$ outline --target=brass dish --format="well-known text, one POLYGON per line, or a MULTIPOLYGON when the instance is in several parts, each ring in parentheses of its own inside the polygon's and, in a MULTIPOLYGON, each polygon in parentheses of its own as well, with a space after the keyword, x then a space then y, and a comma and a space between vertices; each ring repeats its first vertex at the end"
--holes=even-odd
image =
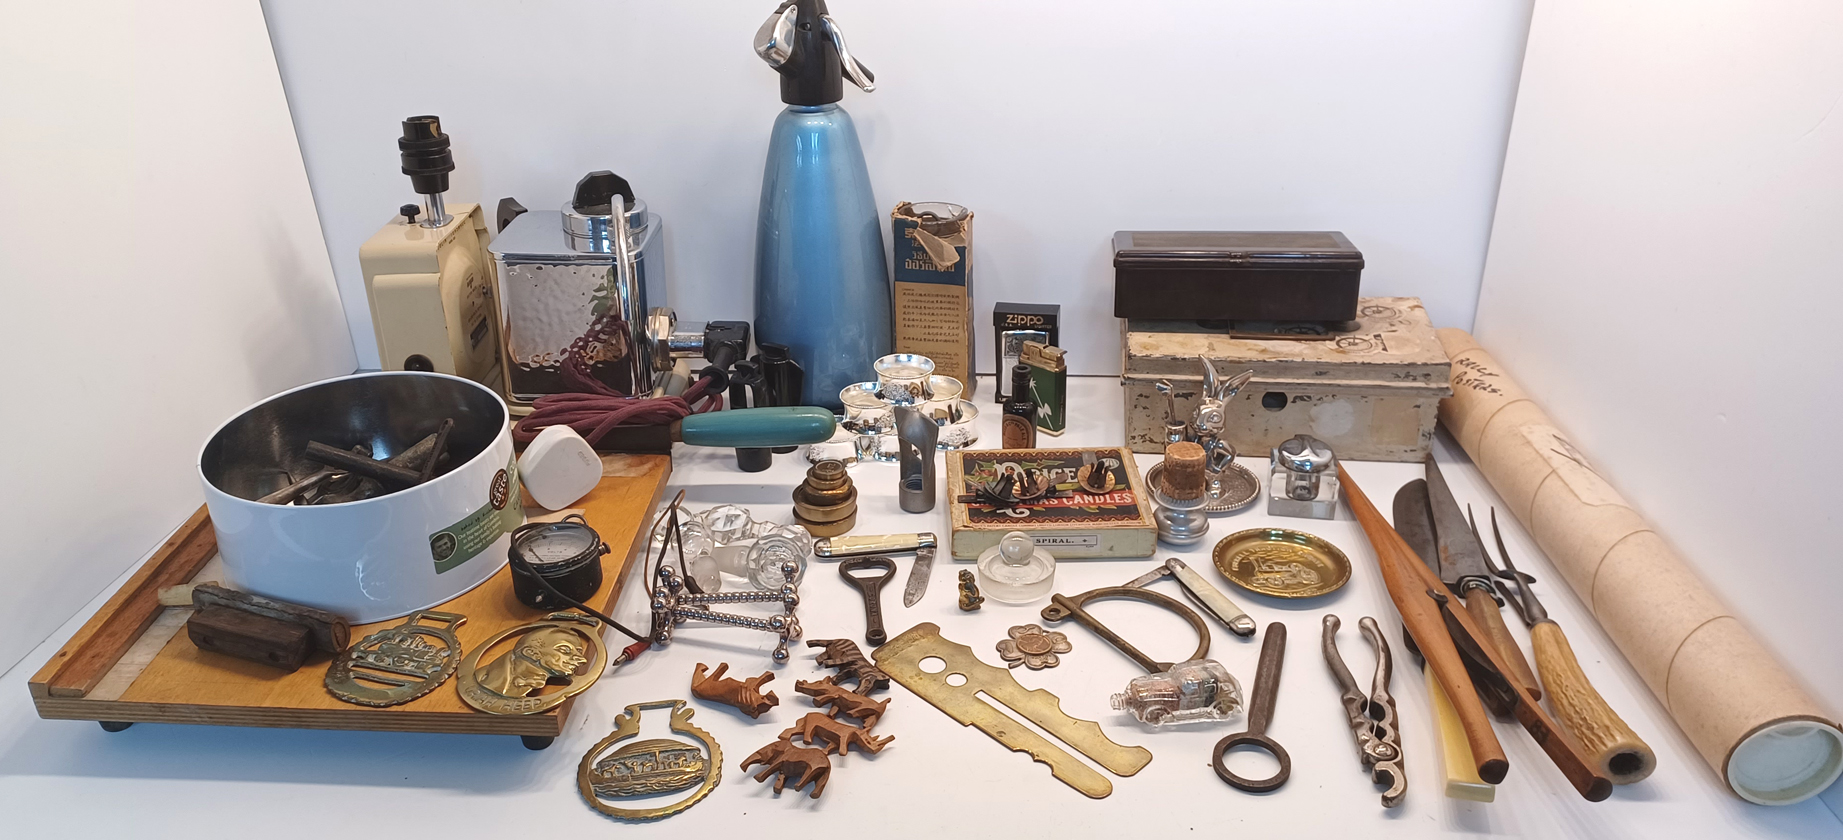
POLYGON ((1343 552, 1327 541, 1312 534, 1280 528, 1257 528, 1237 532, 1222 539, 1214 548, 1213 557, 1217 569, 1234 584, 1249 591, 1278 598, 1312 598, 1336 591, 1348 583, 1352 566, 1343 552))

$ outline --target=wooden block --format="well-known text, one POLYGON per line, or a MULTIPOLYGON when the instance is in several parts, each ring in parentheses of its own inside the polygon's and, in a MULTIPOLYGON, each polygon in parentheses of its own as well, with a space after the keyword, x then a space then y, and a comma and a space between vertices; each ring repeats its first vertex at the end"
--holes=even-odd
POLYGON ((313 631, 305 625, 219 605, 202 607, 187 623, 188 638, 200 649, 275 667, 290 672, 297 671, 314 648, 313 631))
POLYGON ((324 652, 336 654, 345 650, 350 640, 350 625, 344 618, 327 611, 262 597, 212 584, 200 584, 192 589, 192 605, 205 609, 220 607, 305 626, 311 631, 315 647, 324 652))

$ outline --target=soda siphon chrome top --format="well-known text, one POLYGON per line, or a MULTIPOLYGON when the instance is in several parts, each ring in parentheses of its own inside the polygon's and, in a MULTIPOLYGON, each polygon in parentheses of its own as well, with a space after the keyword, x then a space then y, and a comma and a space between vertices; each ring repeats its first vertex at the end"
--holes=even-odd
POLYGON ((756 33, 754 44, 756 53, 781 74, 782 101, 790 105, 815 106, 839 102, 843 96, 843 81, 847 79, 866 92, 874 91, 874 74, 856 60, 849 50, 839 26, 829 14, 824 0, 785 0, 756 33))

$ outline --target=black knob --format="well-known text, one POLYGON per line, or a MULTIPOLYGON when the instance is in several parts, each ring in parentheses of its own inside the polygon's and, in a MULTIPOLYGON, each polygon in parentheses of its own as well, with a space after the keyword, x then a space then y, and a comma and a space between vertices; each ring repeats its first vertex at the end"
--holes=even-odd
POLYGON ((586 175, 577 183, 572 202, 573 210, 582 215, 612 215, 613 196, 622 195, 624 208, 631 205, 635 197, 632 188, 625 179, 607 170, 597 170, 586 175))
POLYGON ((412 224, 416 221, 416 217, 420 212, 420 207, 415 204, 405 204, 400 206, 399 210, 399 214, 405 217, 407 222, 412 224))
POLYGON ((403 174, 410 176, 414 192, 423 195, 446 193, 449 187, 448 173, 455 169, 448 135, 442 133, 439 117, 428 115, 408 118, 402 122, 402 138, 398 141, 403 174))

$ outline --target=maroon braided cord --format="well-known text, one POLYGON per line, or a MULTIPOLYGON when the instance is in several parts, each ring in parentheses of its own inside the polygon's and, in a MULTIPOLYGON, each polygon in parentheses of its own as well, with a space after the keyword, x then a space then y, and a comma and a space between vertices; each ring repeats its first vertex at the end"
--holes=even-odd
POLYGON ((693 414, 722 409, 722 394, 710 393, 713 382, 709 376, 698 379, 682 396, 636 398, 623 394, 590 374, 589 351, 604 342, 626 351, 615 356, 619 358, 632 351, 624 320, 610 311, 597 318, 588 331, 570 344, 561 357, 560 371, 565 384, 575 392, 542 396, 533 403, 533 412, 516 423, 513 432, 516 442, 527 444, 543 429, 553 425, 569 425, 594 447, 608 432, 618 426, 664 426, 693 414))
POLYGON ((695 413, 703 413, 719 409, 723 406, 722 394, 710 392, 713 379, 704 377, 696 381, 683 395, 654 398, 636 398, 595 394, 564 393, 542 396, 533 403, 534 412, 518 421, 513 430, 515 440, 522 444, 531 442, 542 429, 554 425, 567 425, 579 432, 593 447, 616 426, 652 426, 667 425, 695 413))

